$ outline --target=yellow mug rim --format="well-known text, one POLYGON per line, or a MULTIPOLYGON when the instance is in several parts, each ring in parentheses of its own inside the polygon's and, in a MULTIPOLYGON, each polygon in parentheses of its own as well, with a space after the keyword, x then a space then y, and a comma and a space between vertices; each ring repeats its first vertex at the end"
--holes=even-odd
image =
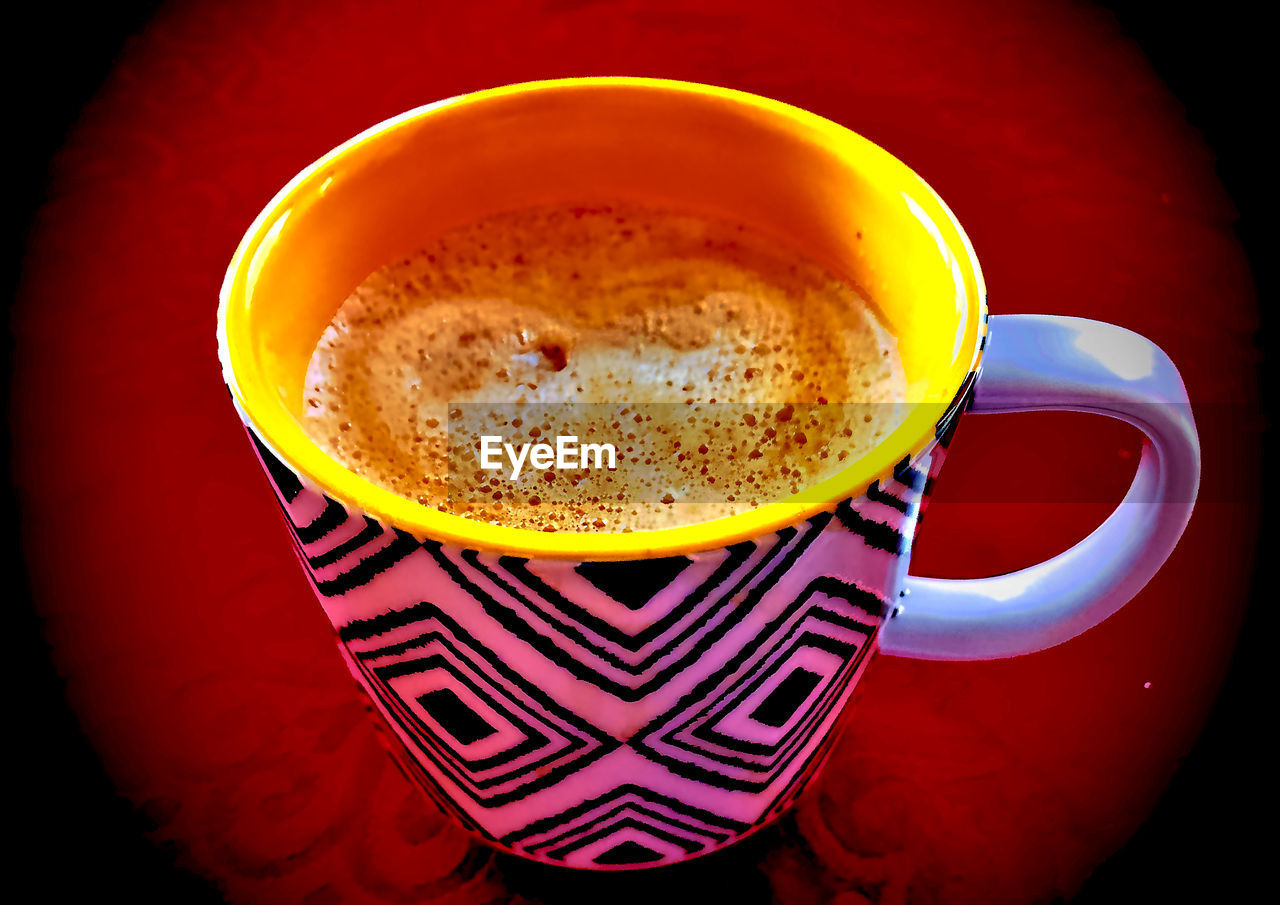
POLYGON ((924 180, 882 148, 843 126, 795 106, 740 90, 677 80, 624 76, 603 76, 530 81, 481 90, 420 106, 378 123, 330 151, 295 176, 260 213, 242 239, 230 263, 220 291, 218 344, 224 379, 245 422, 271 452, 304 481, 348 507, 415 536, 508 555, 573 560, 641 559, 701 552, 764 536, 833 508, 842 501, 863 495, 873 482, 886 479, 931 446, 939 421, 955 417, 963 382, 980 364, 987 317, 985 282, 970 240, 949 208, 924 180), (478 521, 443 512, 400 496, 357 475, 323 452, 308 436, 257 371, 251 355, 246 313, 248 289, 260 250, 269 245, 286 212, 339 156, 437 110, 532 91, 593 86, 626 86, 695 94, 732 101, 773 117, 783 117, 820 135, 849 165, 923 189, 937 205, 955 236, 947 237, 948 250, 972 278, 973 292, 967 291, 964 346, 954 358, 947 376, 945 397, 954 400, 944 411, 935 404, 917 403, 890 436, 846 468, 788 498, 730 516, 668 528, 617 533, 545 532, 478 521))

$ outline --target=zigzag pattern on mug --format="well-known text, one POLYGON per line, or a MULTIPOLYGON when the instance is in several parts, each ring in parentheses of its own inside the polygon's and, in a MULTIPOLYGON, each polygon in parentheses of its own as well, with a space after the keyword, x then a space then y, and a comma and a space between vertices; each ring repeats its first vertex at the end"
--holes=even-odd
POLYGON ((604 866, 648 863, 686 856, 726 844, 750 830, 752 824, 729 818, 634 784, 624 784, 605 794, 539 819, 500 838, 500 843, 519 852, 562 862, 572 860, 604 866))
MULTIPOLYGON (((832 517, 824 513, 800 525, 734 548, 706 582, 672 608, 678 617, 640 660, 627 661, 628 647, 591 633, 589 625, 564 614, 571 604, 562 598, 549 603, 526 586, 519 578, 531 575, 523 566, 529 561, 510 558, 504 560, 513 570, 484 564, 473 551, 450 552, 430 540, 423 545, 461 588, 479 602, 489 616, 557 666, 626 702, 637 701, 663 687, 670 679, 701 658, 752 610, 759 600, 819 536, 832 517), (497 586, 493 595, 478 583, 482 577, 497 586), (469 577, 464 564, 476 570, 469 577)), ((545 593, 551 594, 548 585, 535 583, 545 593)))
POLYGON ((420 543, 409 534, 399 529, 385 527, 367 516, 355 518, 338 502, 324 494, 325 508, 314 519, 302 525, 296 524, 286 510, 286 517, 301 545, 305 564, 319 593, 327 597, 336 597, 367 584, 419 549, 420 543), (340 538, 332 547, 320 553, 312 553, 308 551, 328 538, 340 538), (325 568, 340 563, 341 567, 323 575, 325 568))
MULTIPOLYGON (((626 701, 637 701, 663 686, 722 638, 817 538, 832 516, 823 513, 794 528, 784 528, 774 535, 730 548, 710 576, 644 628, 631 635, 579 607, 529 569, 528 560, 507 556, 489 565, 474 551, 447 552, 442 545, 430 541, 420 544, 405 532, 368 524, 353 538, 308 559, 309 566, 331 565, 348 556, 355 561, 333 576, 313 574, 317 590, 331 597, 365 584, 418 549, 424 547, 451 578, 505 628, 567 671, 626 701), (503 593, 489 593, 478 582, 483 575, 503 593)), ((842 523, 873 549, 896 555, 905 540, 894 526, 862 516, 846 503, 836 511, 842 523)), ((329 522, 331 532, 341 523, 319 516, 329 522)))
POLYGON ((276 498, 298 553, 317 592, 327 597, 336 597, 365 585, 420 549, 420 543, 407 532, 384 526, 371 517, 353 518, 341 504, 326 495, 321 494, 324 504, 322 512, 300 526, 286 506, 295 502, 304 493, 301 482, 249 432, 277 492, 276 498), (332 547, 318 553, 307 550, 335 535, 338 539, 332 547), (342 567, 327 575, 321 574, 329 567, 343 562, 342 567), (288 482, 283 475, 292 477, 294 484, 288 482))
POLYGON ((730 790, 760 793, 788 774, 797 781, 805 764, 800 752, 821 739, 819 731, 843 699, 868 652, 887 605, 877 594, 835 578, 818 577, 731 659, 628 741, 636 751, 681 776, 730 790))
MULTIPOLYGON (((514 635, 541 642, 533 645, 559 665, 581 677, 590 674, 573 655, 534 630, 511 605, 524 605, 526 618, 531 604, 542 617, 584 637, 578 626, 596 627, 590 615, 531 571, 530 560, 507 556, 486 564, 476 553, 446 552, 444 546, 430 541, 420 544, 405 533, 384 528, 369 517, 352 520, 338 504, 324 496, 321 512, 299 527, 289 520, 308 564, 316 573, 317 589, 328 591, 356 589, 418 549, 425 549, 466 593, 514 635), (479 586, 476 579, 492 581, 504 604, 479 586), (330 547, 314 553, 316 545, 333 537, 330 547), (311 554, 302 548, 301 539, 306 537, 311 554)), ((803 789, 830 747, 807 743, 847 686, 847 679, 855 675, 869 645, 837 642, 826 650, 848 660, 845 681, 825 682, 811 668, 784 668, 749 712, 736 714, 735 721, 741 725, 744 716, 767 731, 785 730, 785 740, 741 739, 716 724, 716 717, 723 717, 723 707, 709 717, 704 716, 692 738, 701 755, 677 748, 690 742, 679 735, 681 725, 670 728, 676 737, 646 742, 650 759, 665 760, 668 768, 719 786, 760 791, 784 779, 765 812, 781 809, 803 789), (744 782, 743 761, 755 763, 753 779, 744 782), (762 766, 773 755, 773 772, 762 766)), ((415 769, 408 759, 412 776, 443 802, 452 797, 432 774, 436 770, 483 807, 494 806, 518 799, 585 766, 589 759, 575 764, 573 751, 560 751, 568 760, 554 776, 525 784, 519 773, 493 772, 494 764, 468 763, 468 749, 493 735, 501 718, 492 712, 477 713, 475 687, 453 679, 451 689, 439 688, 409 700, 391 686, 404 677, 446 668, 442 658, 409 657, 411 648, 443 639, 421 635, 414 640, 357 653, 362 660, 392 657, 381 673, 362 662, 361 673, 374 696, 423 760, 415 769), (461 779, 468 769, 491 769, 469 788, 461 779), (398 657, 406 659, 408 666, 396 667, 398 657), (461 699, 461 695, 472 694, 470 705, 461 699), (452 732, 442 724, 452 722, 452 732)), ((748 544, 740 544, 724 553, 708 577, 637 632, 624 632, 611 625, 595 646, 611 641, 620 650, 643 650, 645 641, 655 640, 667 651, 673 629, 677 632, 690 621, 705 628, 707 607, 748 594, 732 611, 745 613, 801 555, 833 520, 826 512, 796 527, 748 544), (726 594, 721 590, 726 583, 731 585, 726 594)), ((859 536, 864 551, 855 556, 895 557, 905 542, 897 523, 914 507, 924 477, 904 464, 884 491, 877 486, 858 510, 846 502, 836 509, 841 526, 859 536)), ((658 562, 658 573, 644 589, 624 596, 616 590, 647 576, 601 574, 598 563, 574 570, 598 589, 608 588, 619 606, 635 613, 661 603, 662 589, 691 565, 686 557, 671 557, 658 562)), ((401 611, 394 611, 347 627, 340 632, 354 653, 358 652, 357 635, 375 637, 429 616, 444 616, 429 603, 421 603, 401 611)), ((545 732, 535 736, 526 731, 532 725, 515 714, 515 721, 502 726, 509 735, 526 732, 508 756, 514 763, 539 742, 545 745, 545 732)), ((700 644, 650 687, 613 686, 611 690, 635 700, 700 656, 706 645, 700 644)), ((657 855, 646 855, 627 845, 607 856, 621 864, 634 857, 637 863, 657 855)), ((794 631, 781 641, 795 641, 784 653, 791 654, 818 639, 814 631, 806 631, 797 638, 794 631)), ((742 705, 753 690, 735 686, 727 690, 732 705, 742 705)), ((618 743, 598 732, 595 760, 618 743)), ((792 613, 819 589, 812 584, 787 611, 792 613)), ((853 620, 844 627, 872 635, 875 627, 853 620)), ((827 589, 839 589, 848 596, 857 590, 828 578, 827 589)), ((883 602, 863 600, 867 613, 882 612, 883 602)), ((720 622, 721 635, 738 621, 720 622)), ((768 634, 766 630, 749 648, 757 649, 768 634)), ((840 626, 840 613, 826 622, 840 626)), ((636 823, 627 823, 627 832, 636 832, 636 823)), ((648 850, 661 845, 651 837, 648 850)), ((558 753, 547 751, 554 761, 558 753)))
POLYGON ((620 743, 564 707, 486 648, 431 602, 423 602, 407 609, 351 622, 338 632, 370 693, 376 698, 387 718, 421 759, 448 780, 459 792, 485 809, 507 804, 553 784, 617 748, 620 743), (387 644, 379 639, 394 631, 400 640, 387 644))

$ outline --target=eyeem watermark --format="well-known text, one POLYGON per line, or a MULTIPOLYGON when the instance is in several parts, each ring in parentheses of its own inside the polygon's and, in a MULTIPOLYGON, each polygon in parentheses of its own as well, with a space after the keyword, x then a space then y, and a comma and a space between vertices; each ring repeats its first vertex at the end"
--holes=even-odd
POLYGON ((516 481, 526 464, 543 471, 553 467, 559 470, 617 468, 617 452, 613 443, 590 443, 580 444, 577 435, 556 436, 554 446, 546 441, 521 443, 517 446, 496 435, 485 435, 480 438, 479 460, 481 468, 487 471, 500 471, 503 467, 503 453, 510 466, 509 480, 516 481))
MULTIPOLYGON (((696 400, 684 403, 451 402, 447 427, 447 496, 450 504, 465 506, 579 505, 592 511, 645 504, 825 501, 830 492, 821 483, 881 444, 895 445, 895 465, 909 452, 906 441, 893 432, 906 410, 927 424, 936 423, 947 411, 946 402, 880 403, 704 403, 696 400)), ((943 483, 947 503, 1118 503, 1126 494, 1143 449, 1139 432, 1119 424, 1112 430, 1099 418, 1099 440, 1062 454, 1048 471, 1018 467, 1020 448, 998 451, 1011 464, 991 480, 943 483), (1086 492, 1079 476, 1092 475, 1086 492)), ((1262 427, 1244 404, 1197 405, 1195 415, 1203 436, 1213 431, 1241 438, 1223 469, 1206 475, 1198 498, 1222 502, 1256 503, 1256 485, 1238 479, 1257 467, 1255 439, 1262 427)), ((1180 405, 1155 403, 1130 409, 1137 420, 1189 416, 1180 405)), ((1130 503, 1172 502, 1158 482, 1128 497, 1130 503)), ((1054 416, 1081 419, 1079 429, 1094 429, 1084 415, 1054 416)), ((964 415, 956 443, 965 444, 964 415)), ((875 494, 891 483, 881 476, 875 494)))

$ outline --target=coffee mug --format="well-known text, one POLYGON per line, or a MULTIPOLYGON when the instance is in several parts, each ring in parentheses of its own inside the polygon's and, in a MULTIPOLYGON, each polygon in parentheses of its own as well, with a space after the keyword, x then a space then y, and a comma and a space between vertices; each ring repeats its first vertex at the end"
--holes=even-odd
MULTIPOLYGON (((652 78, 582 78, 518 84, 447 99, 397 116, 339 146, 293 179, 257 218, 236 252, 221 292, 218 335, 224 378, 280 503, 303 568, 338 636, 346 663, 391 730, 403 766, 438 803, 485 841, 525 858, 574 868, 619 869, 671 864, 715 851, 760 829, 782 814, 812 780, 835 741, 845 705, 872 652, 935 659, 1001 658, 1050 647, 1104 620, 1143 587, 1172 551, 1190 516, 1199 478, 1198 439, 1181 378, 1160 348, 1122 328, 1079 318, 987 314, 985 284, 968 238, 941 199, 906 165, 844 127, 792 106, 735 90, 652 78), (598 199, 633 200, 764 224, 867 290, 897 340, 912 395, 906 417, 869 454, 793 497, 715 521, 632 533, 548 533, 474 521, 421 506, 368 482, 324 454, 298 425, 303 378, 315 342, 343 299, 367 274, 442 230, 522 205, 598 199), (963 411, 1085 410, 1129 421, 1147 435, 1131 490, 1112 515, 1086 539, 1051 560, 1011 574, 976 580, 921 579, 906 574, 916 526, 963 411)), ((990 482, 1010 464, 991 462, 990 482)))

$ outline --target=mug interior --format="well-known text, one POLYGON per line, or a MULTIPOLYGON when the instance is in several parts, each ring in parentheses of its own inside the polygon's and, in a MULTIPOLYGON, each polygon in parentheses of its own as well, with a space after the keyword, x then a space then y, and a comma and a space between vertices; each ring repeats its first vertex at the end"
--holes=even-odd
POLYGON ((594 78, 531 83, 478 92, 408 112, 359 135, 300 173, 261 214, 237 250, 222 291, 218 336, 225 377, 242 412, 262 440, 296 471, 335 498, 421 537, 524 555, 609 559, 664 555, 712 548, 777 529, 854 495, 932 442, 934 427, 977 362, 986 295, 970 244, 948 209, 922 180, 890 154, 841 126, 780 102, 722 88, 652 79, 594 78), (910 387, 909 415, 875 450, 789 500, 705 523, 621 534, 547 533, 483 523, 437 511, 375 486, 327 456, 307 437, 299 422, 306 367, 322 332, 351 291, 377 268, 422 246, 423 239, 492 214, 541 203, 637 202, 745 222, 823 264, 861 289, 895 337, 910 387))

